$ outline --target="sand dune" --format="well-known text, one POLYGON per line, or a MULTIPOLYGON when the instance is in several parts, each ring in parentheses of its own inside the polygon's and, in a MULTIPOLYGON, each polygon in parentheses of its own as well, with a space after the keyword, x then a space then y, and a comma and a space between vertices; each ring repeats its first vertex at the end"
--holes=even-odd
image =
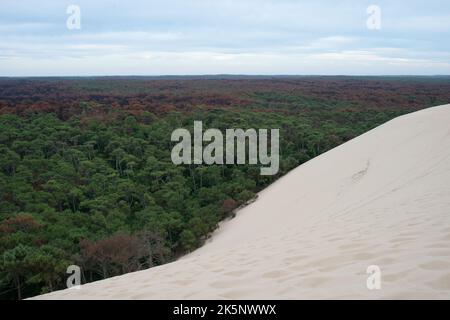
POLYGON ((450 299, 450 104, 428 109, 397 118, 300 166, 260 193, 257 201, 239 211, 235 218, 223 224, 206 245, 189 255, 173 263, 85 285, 79 290, 64 290, 36 297, 40 299, 317 299, 442 298, 450 299), (369 290, 366 285, 367 269, 371 265, 378 265, 381 271, 381 290, 369 290))

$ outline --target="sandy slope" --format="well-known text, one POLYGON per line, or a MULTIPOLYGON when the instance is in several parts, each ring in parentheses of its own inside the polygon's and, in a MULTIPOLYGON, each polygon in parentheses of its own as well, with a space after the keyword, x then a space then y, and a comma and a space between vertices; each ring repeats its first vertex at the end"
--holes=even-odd
POLYGON ((268 299, 353 298, 361 299, 380 298, 450 298, 450 104, 429 109, 397 118, 300 166, 262 192, 256 202, 241 210, 236 218, 224 224, 204 247, 174 263, 85 285, 79 290, 65 290, 38 297, 48 299, 105 298, 109 299, 200 298, 268 299), (366 270, 369 265, 378 265, 381 269, 382 289, 369 291, 366 286, 366 270))

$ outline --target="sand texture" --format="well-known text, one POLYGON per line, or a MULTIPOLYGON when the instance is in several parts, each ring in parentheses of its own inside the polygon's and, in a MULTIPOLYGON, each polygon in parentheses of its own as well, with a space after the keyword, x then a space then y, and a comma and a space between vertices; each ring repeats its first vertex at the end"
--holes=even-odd
POLYGON ((450 298, 450 104, 423 110, 397 118, 358 137, 298 167, 260 193, 257 201, 238 211, 236 218, 223 223, 203 247, 173 263, 84 285, 78 290, 63 290, 36 297, 40 299, 379 299, 450 298), (368 290, 366 268, 375 264, 381 269, 381 290, 368 290))

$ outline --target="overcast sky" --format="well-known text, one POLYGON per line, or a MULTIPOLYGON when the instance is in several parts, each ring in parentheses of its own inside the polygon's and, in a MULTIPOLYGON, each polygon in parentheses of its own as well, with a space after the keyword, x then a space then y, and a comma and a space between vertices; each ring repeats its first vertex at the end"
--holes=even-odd
POLYGON ((333 0, 300 1, 292 0, 167 0, 161 1, 85 0, 0 0, 0 76, 129 75, 206 74, 331 74, 368 75, 419 74, 423 75, 450 74, 450 0, 436 0, 333 0), (78 5, 81 12, 81 29, 69 29, 66 22, 70 15, 66 13, 68 5, 78 5), (377 5, 381 10, 380 29, 369 29, 366 24, 371 15, 366 12, 369 5, 377 5))

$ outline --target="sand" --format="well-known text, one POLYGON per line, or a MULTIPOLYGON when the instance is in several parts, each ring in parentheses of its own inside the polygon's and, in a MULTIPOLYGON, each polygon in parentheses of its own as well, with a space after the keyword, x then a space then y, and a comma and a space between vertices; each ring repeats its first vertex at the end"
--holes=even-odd
POLYGON ((79 289, 64 290, 36 297, 40 299, 381 299, 450 299, 450 105, 427 109, 397 118, 346 143, 298 167, 259 194, 258 200, 239 211, 234 219, 224 223, 203 247, 173 263, 84 285, 79 289), (368 290, 366 283, 369 276, 366 272, 370 265, 377 265, 381 272, 381 289, 368 290))

